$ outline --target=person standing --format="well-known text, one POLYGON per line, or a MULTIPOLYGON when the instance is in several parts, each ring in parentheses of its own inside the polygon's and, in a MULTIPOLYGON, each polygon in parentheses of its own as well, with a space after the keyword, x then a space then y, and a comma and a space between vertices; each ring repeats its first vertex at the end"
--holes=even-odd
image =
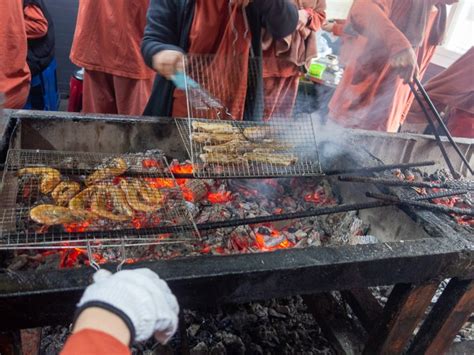
POLYGON ((146 66, 140 54, 140 45, 144 31, 149 0, 80 0, 77 23, 70 58, 73 63, 84 68, 83 113, 100 113, 134 115, 141 115, 150 95, 155 73, 146 66))
POLYGON ((186 117, 188 113, 184 91, 176 90, 170 79, 178 71, 183 71, 184 55, 188 54, 192 56, 213 55, 212 65, 205 68, 218 79, 222 89, 217 92, 211 92, 228 108, 233 119, 240 120, 262 119, 262 113, 257 109, 263 106, 262 74, 261 63, 262 49, 261 34, 263 26, 277 40, 294 32, 297 26, 298 18, 297 9, 292 0, 152 0, 148 14, 148 20, 142 47, 143 56, 147 64, 158 73, 151 98, 145 110, 146 115, 172 117, 186 117), (256 67, 249 69, 249 59, 252 55, 255 59, 252 63, 256 67), (256 80, 249 80, 249 74, 252 70, 251 77, 256 80))
POLYGON ((0 1, 0 93, 4 93, 5 97, 5 103, 3 107, 13 109, 21 109, 25 105, 28 95, 31 77, 30 71, 26 62, 27 54, 27 38, 25 21, 22 0, 10 0, 6 1, 0 1))
POLYGON ((403 120, 403 115, 411 104, 410 88, 407 84, 415 75, 421 79, 434 53, 436 46, 442 41, 446 26, 446 6, 458 0, 355 0, 351 9, 345 30, 358 34, 354 40, 344 42, 345 57, 351 56, 345 60, 346 67, 344 75, 329 104, 330 118, 337 123, 346 127, 391 132, 397 132, 403 120))
POLYGON ((320 30, 326 18, 326 0, 294 0, 298 8, 299 20, 297 30, 290 35, 278 40, 274 40, 270 33, 264 30, 263 41, 263 71, 265 98, 265 105, 264 120, 287 118, 291 115, 298 91, 299 77, 301 76, 300 67, 307 64, 309 66, 311 60, 317 56, 317 41, 316 32, 320 30))
MULTIPOLYGON (((474 138, 474 72, 473 68, 474 58, 474 47, 471 47, 465 54, 449 67, 431 79, 425 84, 425 88, 436 107, 442 114, 449 130, 452 135, 456 137, 474 138)), ((419 105, 415 102, 411 108, 406 121, 406 125, 414 125, 426 127, 426 119, 419 105)))

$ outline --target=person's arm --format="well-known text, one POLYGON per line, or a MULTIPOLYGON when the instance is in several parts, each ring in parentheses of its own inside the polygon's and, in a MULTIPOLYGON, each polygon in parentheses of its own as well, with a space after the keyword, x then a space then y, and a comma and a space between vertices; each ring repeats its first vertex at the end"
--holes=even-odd
POLYGON ((180 29, 178 28, 177 17, 178 17, 176 0, 151 0, 147 15, 147 24, 145 28, 141 49, 145 61, 148 66, 156 70, 153 65, 153 61, 154 55, 161 51, 168 50, 184 53, 183 49, 179 47, 179 35, 180 29))
POLYGON ((87 288, 78 304, 77 318, 74 323, 73 334, 68 340, 63 350, 62 355, 116 353, 120 355, 130 353, 128 346, 135 341, 145 341, 153 335, 160 343, 165 344, 177 330, 179 307, 177 301, 165 281, 161 280, 155 273, 148 269, 137 269, 135 270, 126 270, 113 274, 106 270, 100 270, 94 274, 94 283, 87 288), (109 350, 116 348, 116 352, 109 350))
POLYGON ((298 10, 294 3, 288 0, 254 0, 253 4, 257 9, 261 15, 267 31, 271 34, 274 39, 281 39, 293 33, 297 28, 299 16, 298 15, 298 10))
POLYGON ((28 39, 38 39, 43 37, 47 35, 48 29, 48 22, 40 8, 31 4, 24 7, 24 13, 26 32, 28 39))

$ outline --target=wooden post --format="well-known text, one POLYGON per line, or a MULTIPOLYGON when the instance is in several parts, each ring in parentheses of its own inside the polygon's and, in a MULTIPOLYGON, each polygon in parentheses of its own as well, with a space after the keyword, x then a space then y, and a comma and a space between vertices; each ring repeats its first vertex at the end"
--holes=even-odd
POLYGON ((410 284, 397 284, 392 291, 383 312, 382 316, 370 334, 364 350, 364 354, 401 354, 407 346, 411 338, 416 327, 423 318, 425 311, 437 289, 438 283, 430 283, 418 286, 410 284))
POLYGON ((409 354, 443 354, 449 349, 456 335, 468 319, 471 313, 474 312, 474 280, 459 280, 454 277, 449 283, 423 324, 415 338, 409 350, 409 354))
POLYGON ((307 296, 303 296, 304 302, 320 327, 322 331, 333 347, 337 354, 344 354, 351 355, 360 354, 363 348, 366 336, 361 327, 356 327, 351 319, 347 315, 346 308, 329 293, 307 296))
POLYGON ((348 304, 363 326, 369 334, 380 318, 383 312, 383 307, 377 300, 371 292, 370 290, 365 288, 366 289, 356 289, 341 291, 341 294, 346 303, 348 304))

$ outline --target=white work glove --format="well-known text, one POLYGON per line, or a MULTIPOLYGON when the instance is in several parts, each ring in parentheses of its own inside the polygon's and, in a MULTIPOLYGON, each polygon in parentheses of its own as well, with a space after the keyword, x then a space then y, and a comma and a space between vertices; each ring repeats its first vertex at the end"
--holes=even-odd
POLYGON ((124 270, 113 274, 106 270, 99 270, 93 275, 94 282, 85 291, 78 305, 79 311, 89 307, 99 307, 110 311, 121 317, 130 329, 133 338, 138 341, 148 340, 154 333, 156 339, 163 344, 167 343, 177 330, 179 307, 176 297, 172 293, 166 282, 160 279, 157 274, 148 269, 144 269, 124 270))

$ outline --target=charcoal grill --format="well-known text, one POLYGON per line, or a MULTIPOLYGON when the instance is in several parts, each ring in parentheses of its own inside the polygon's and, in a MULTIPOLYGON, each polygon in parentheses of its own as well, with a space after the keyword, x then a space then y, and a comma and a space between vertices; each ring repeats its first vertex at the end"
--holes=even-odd
MULTIPOLYGON (((195 307, 234 302, 241 302, 300 294, 310 294, 332 290, 348 290, 379 285, 405 284, 403 296, 411 293, 409 285, 421 285, 448 277, 456 277, 462 280, 474 279, 473 246, 472 237, 464 227, 454 224, 450 217, 407 207, 391 207, 361 211, 361 216, 373 222, 375 234, 381 236, 380 243, 365 245, 282 250, 276 252, 241 255, 192 257, 172 260, 158 260, 130 265, 125 267, 149 267, 168 281, 183 307, 195 307)), ((157 118, 106 116, 93 116, 58 113, 19 112, 9 112, 11 128, 6 139, 10 148, 77 152, 84 151, 120 154, 137 153, 160 147, 169 158, 185 159, 187 155, 179 139, 179 133, 174 120, 157 118)), ((0 273, 0 329, 25 328, 69 322, 76 302, 82 291, 90 282, 93 271, 90 267, 70 270, 4 271, 0 273)), ((358 169, 362 166, 378 166, 382 163, 366 152, 353 146, 347 150, 353 153, 339 158, 333 154, 335 145, 330 142, 318 142, 322 171, 358 169)), ((363 200, 365 191, 379 192, 370 185, 355 189, 351 184, 335 182, 345 198, 344 203, 355 203, 363 200)), ((386 135, 385 146, 390 146, 392 138, 386 135)), ((384 329, 390 323, 382 324, 376 329, 384 329)), ((117 266, 112 264, 104 267, 114 270, 117 266)), ((391 305, 399 305, 395 298, 391 305)))
MULTIPOLYGON (((161 153, 151 152, 144 154, 115 154, 26 150, 13 150, 8 152, 2 181, 0 231, 0 249, 9 249, 76 248, 99 244, 103 247, 169 244, 187 241, 200 237, 198 233, 181 192, 165 158, 161 153), (71 225, 43 226, 30 219, 30 212, 35 206, 51 203, 51 198, 39 192, 40 180, 30 176, 18 178, 18 172, 25 168, 44 167, 55 169, 61 172, 63 181, 75 181, 83 184, 86 177, 108 162, 117 158, 123 159, 127 165, 127 170, 118 177, 111 177, 98 183, 116 187, 120 181, 112 182, 116 178, 125 179, 130 177, 134 179, 162 179, 167 182, 167 187, 159 187, 166 195, 165 203, 152 213, 143 213, 123 222, 115 222, 105 219, 78 221, 71 225), (165 226, 167 234, 155 232, 165 226), (144 167, 143 162, 153 162, 152 167, 144 167)), ((124 192, 116 189, 113 192, 124 192)))

